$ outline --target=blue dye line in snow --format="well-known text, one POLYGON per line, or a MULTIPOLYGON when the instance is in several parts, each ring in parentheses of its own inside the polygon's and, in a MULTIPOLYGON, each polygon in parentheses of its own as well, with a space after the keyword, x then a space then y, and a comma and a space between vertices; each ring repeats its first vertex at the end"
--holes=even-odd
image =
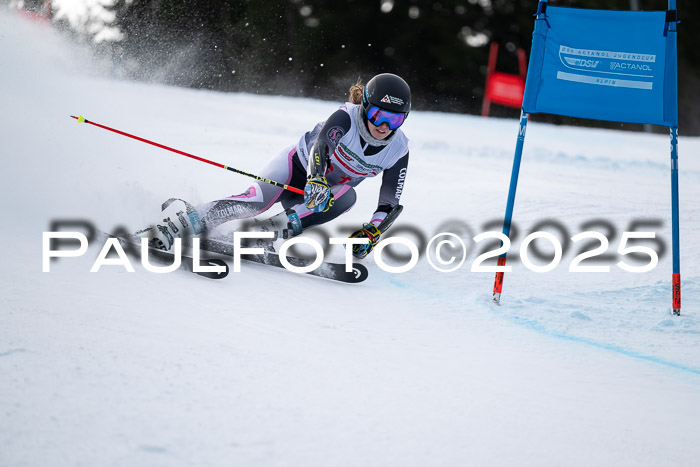
MULTIPOLYGON (((608 344, 580 337, 573 336, 560 332, 549 329, 542 325, 526 318, 504 314, 497 314, 500 318, 511 322, 517 325, 551 337, 584 344, 630 357, 661 365, 687 372, 693 374, 700 375, 700 369, 637 352, 618 346, 612 344, 608 344)), ((388 281, 393 286, 405 289, 411 288, 414 292, 415 290, 406 283, 393 278, 388 281)), ((431 295, 435 296, 436 291, 431 291, 431 295)), ((439 297, 443 294, 436 293, 439 297)))
POLYGON ((393 286, 405 289, 410 287, 408 285, 400 281, 394 279, 390 279, 389 282, 393 286))
POLYGON ((691 373, 700 375, 700 369, 655 357, 630 350, 615 345, 603 343, 580 337, 573 336, 560 332, 548 329, 542 325, 534 321, 524 318, 516 316, 500 315, 501 317, 518 325, 549 336, 561 339, 584 344, 621 354, 630 357, 639 359, 669 367, 691 373))

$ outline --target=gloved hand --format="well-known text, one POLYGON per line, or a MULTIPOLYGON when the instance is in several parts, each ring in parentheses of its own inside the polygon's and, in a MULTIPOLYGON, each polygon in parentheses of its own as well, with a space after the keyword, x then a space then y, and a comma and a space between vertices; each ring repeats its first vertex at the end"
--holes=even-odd
POLYGON ((329 185, 324 175, 316 175, 314 176, 310 176, 305 186, 304 195, 305 206, 313 212, 326 212, 334 204, 334 198, 329 185))
POLYGON ((366 244, 354 245, 352 247, 352 253, 356 258, 363 259, 372 251, 380 239, 381 233, 375 225, 370 223, 365 223, 361 229, 356 231, 349 235, 350 238, 366 238, 370 241, 366 244))

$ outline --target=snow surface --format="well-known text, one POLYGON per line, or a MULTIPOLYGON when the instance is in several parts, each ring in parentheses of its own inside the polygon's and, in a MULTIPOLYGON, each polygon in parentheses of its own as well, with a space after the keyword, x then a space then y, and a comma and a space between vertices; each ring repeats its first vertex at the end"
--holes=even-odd
MULTIPOLYGON (((571 273, 567 271, 578 247, 570 248, 555 271, 538 274, 511 260, 514 271, 506 275, 501 307, 490 304, 493 274, 469 271, 478 249, 470 237, 499 227, 505 206, 518 122, 415 110, 404 127, 411 140, 411 163, 402 202, 406 207, 395 228, 398 235, 418 239, 406 229, 417 227, 427 238, 444 229, 460 234, 470 247, 466 263, 454 273, 438 273, 423 258, 410 273, 386 273, 369 257, 370 280, 354 287, 252 264, 222 281, 212 281, 183 272, 161 275, 107 265, 98 273, 88 272, 101 245, 95 243, 84 257, 53 261, 49 274, 41 271, 42 234, 56 220, 84 219, 107 231, 122 225, 134 230, 154 220, 161 202, 174 195, 198 203, 240 192, 250 184, 246 178, 69 119, 80 112, 89 119, 251 172, 338 107, 336 102, 198 91, 108 79, 98 65, 51 30, 0 12, 0 82, 3 209, 0 333, 0 466, 145 465, 405 466, 524 465, 698 465, 700 418, 700 210, 700 139, 680 137, 680 177, 683 316, 670 315, 670 169, 667 136, 529 124, 513 222, 524 232, 545 218, 560 221, 572 237, 590 220, 607 220, 617 231, 610 239, 610 273, 571 273), (632 274, 615 266, 620 235, 634 219, 660 220, 663 226, 654 229, 667 248, 657 267, 648 273, 632 274)), ((360 185, 357 206, 326 228, 335 237, 370 219, 380 179, 360 185)))

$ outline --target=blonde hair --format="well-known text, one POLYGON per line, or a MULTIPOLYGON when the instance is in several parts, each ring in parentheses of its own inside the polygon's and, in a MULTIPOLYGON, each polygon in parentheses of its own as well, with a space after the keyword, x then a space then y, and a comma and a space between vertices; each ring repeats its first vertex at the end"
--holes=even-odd
POLYGON ((362 82, 361 78, 358 77, 356 83, 350 86, 349 91, 349 102, 353 104, 360 104, 362 101, 362 97, 364 90, 364 86, 362 82))

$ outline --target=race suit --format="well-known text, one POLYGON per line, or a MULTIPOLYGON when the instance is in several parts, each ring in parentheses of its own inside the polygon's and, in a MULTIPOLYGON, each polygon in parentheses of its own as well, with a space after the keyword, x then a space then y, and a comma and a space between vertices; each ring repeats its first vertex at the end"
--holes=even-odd
POLYGON ((243 193, 195 207, 208 230, 232 220, 253 217, 266 211, 279 202, 285 210, 293 210, 299 218, 303 229, 329 222, 350 209, 355 204, 356 198, 354 187, 367 178, 383 174, 377 208, 370 222, 378 225, 392 208, 398 204, 402 193, 408 164, 408 139, 400 129, 394 130, 390 136, 383 140, 374 139, 369 132, 360 105, 346 103, 328 118, 303 135, 296 145, 286 148, 270 161, 259 173, 260 177, 303 189, 309 174, 315 169, 309 161, 309 154, 315 151, 323 153, 322 168, 336 200, 328 211, 315 213, 304 206, 304 196, 264 182, 255 182, 243 193))

